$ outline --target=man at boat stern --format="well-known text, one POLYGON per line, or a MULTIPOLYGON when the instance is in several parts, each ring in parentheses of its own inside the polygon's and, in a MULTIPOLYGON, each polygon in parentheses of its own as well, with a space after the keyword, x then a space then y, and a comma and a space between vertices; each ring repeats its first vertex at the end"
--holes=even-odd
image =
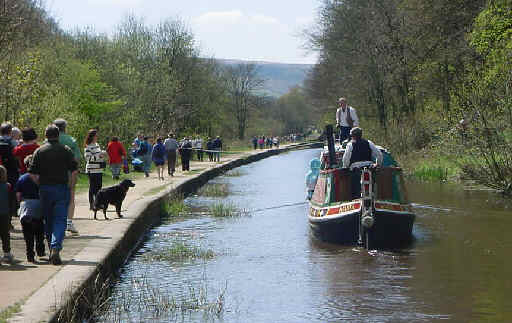
POLYGON ((359 127, 359 122, 358 117, 355 109, 347 104, 346 98, 342 97, 338 99, 338 108, 336 112, 336 123, 339 130, 339 141, 341 144, 344 140, 349 139, 349 134, 352 127, 359 127))
POLYGON ((352 140, 347 144, 346 149, 343 156, 343 167, 346 168, 357 162, 370 161, 374 162, 376 166, 382 165, 383 156, 380 150, 370 141, 362 138, 362 129, 358 127, 351 128, 350 135, 352 140))

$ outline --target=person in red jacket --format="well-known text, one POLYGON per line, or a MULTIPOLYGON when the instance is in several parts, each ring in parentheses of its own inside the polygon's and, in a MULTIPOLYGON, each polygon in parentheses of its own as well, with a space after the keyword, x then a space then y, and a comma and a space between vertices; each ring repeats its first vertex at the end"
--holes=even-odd
POLYGON ((107 152, 109 157, 109 163, 111 168, 112 174, 112 179, 119 179, 121 168, 123 162, 123 158, 127 157, 126 151, 122 144, 119 140, 115 135, 108 144, 107 148, 107 152))
POLYGON ((13 155, 18 159, 19 165, 20 175, 26 173, 27 169, 25 165, 24 160, 27 156, 31 155, 39 146, 36 141, 37 139, 37 134, 33 128, 26 128, 22 130, 22 135, 23 143, 15 147, 13 151, 13 155))

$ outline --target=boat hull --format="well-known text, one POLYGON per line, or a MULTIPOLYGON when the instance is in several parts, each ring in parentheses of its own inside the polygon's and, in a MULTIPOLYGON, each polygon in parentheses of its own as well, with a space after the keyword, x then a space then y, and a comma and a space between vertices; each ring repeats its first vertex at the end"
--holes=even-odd
MULTIPOLYGON (((381 248, 393 248, 405 246, 411 242, 413 237, 412 231, 415 215, 411 213, 376 210, 375 213, 375 220, 373 225, 370 229, 365 229, 365 235, 362 239, 367 239, 369 245, 367 247, 372 249, 381 248)), ((314 236, 320 240, 333 243, 348 244, 357 244, 359 239, 359 227, 360 211, 336 217, 321 219, 310 217, 309 221, 311 230, 314 236)))
POLYGON ((322 221, 314 221, 310 218, 310 227, 313 234, 317 239, 327 242, 346 244, 353 244, 357 243, 358 237, 358 230, 359 216, 360 212, 353 212, 355 213, 348 214, 338 217, 322 221))
POLYGON ((366 230, 367 236, 368 249, 385 248, 397 248, 406 246, 411 243, 413 239, 412 230, 415 218, 415 215, 411 213, 407 214, 390 212, 388 211, 376 211, 375 221, 372 227, 366 230))

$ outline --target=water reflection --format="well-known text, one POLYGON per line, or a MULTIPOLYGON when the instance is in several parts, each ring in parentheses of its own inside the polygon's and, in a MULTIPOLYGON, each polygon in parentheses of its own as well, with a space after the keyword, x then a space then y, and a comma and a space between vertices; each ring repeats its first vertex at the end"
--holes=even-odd
POLYGON ((230 195, 221 198, 193 196, 185 201, 193 209, 188 217, 165 222, 151 231, 141 248, 123 270, 121 280, 115 285, 113 299, 138 295, 132 279, 143 277, 147 283, 170 295, 189 297, 188 286, 207 292, 209 302, 214 302, 225 288, 224 307, 220 315, 211 315, 201 310, 190 311, 181 318, 160 316, 143 308, 134 307, 119 321, 140 321, 167 322, 173 320, 189 322, 213 321, 234 322, 413 322, 504 322, 512 320, 512 303, 510 299, 512 263, 508 254, 512 244, 512 237, 508 232, 512 219, 508 211, 509 203, 491 192, 465 191, 456 185, 409 183, 410 197, 415 202, 416 222, 413 232, 416 241, 403 250, 371 252, 352 246, 342 246, 320 242, 311 236, 306 216, 307 205, 301 203, 304 198, 304 178, 309 160, 319 153, 315 150, 294 152, 270 158, 241 168, 241 176, 217 178, 213 182, 228 184, 230 195), (193 245, 213 250, 216 255, 213 259, 190 259, 180 264, 161 261, 149 263, 142 261, 144 254, 165 249, 177 238, 193 245), (230 218, 213 218, 207 215, 208 206, 219 201, 233 204, 250 211, 250 216, 230 218))

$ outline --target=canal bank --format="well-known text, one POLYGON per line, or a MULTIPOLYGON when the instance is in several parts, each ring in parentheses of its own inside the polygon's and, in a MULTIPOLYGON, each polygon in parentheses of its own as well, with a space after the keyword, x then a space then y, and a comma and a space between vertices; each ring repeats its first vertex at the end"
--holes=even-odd
MULTIPOLYGON (((33 264, 20 261, 11 266, 3 264, 0 268, 0 284, 2 288, 0 295, 2 311, 10 307, 16 314, 9 318, 9 322, 43 322, 57 320, 56 314, 71 300, 87 291, 86 287, 101 285, 103 279, 122 265, 141 237, 152 225, 158 221, 161 214, 161 203, 171 194, 188 194, 210 179, 232 168, 287 151, 304 147, 300 145, 289 145, 279 149, 258 151, 229 155, 223 158, 221 163, 197 162, 192 163, 192 175, 179 173, 164 185, 153 177, 138 180, 136 188, 128 193, 124 206, 124 218, 107 221, 93 221, 88 209, 86 193, 77 196, 77 208, 74 220, 82 234, 77 237, 67 237, 64 244, 63 257, 64 265, 60 267, 51 266, 44 262, 33 264)), ((14 244, 22 245, 24 241, 15 235, 14 244)), ((16 252, 16 259, 24 259, 24 253, 16 252)))

